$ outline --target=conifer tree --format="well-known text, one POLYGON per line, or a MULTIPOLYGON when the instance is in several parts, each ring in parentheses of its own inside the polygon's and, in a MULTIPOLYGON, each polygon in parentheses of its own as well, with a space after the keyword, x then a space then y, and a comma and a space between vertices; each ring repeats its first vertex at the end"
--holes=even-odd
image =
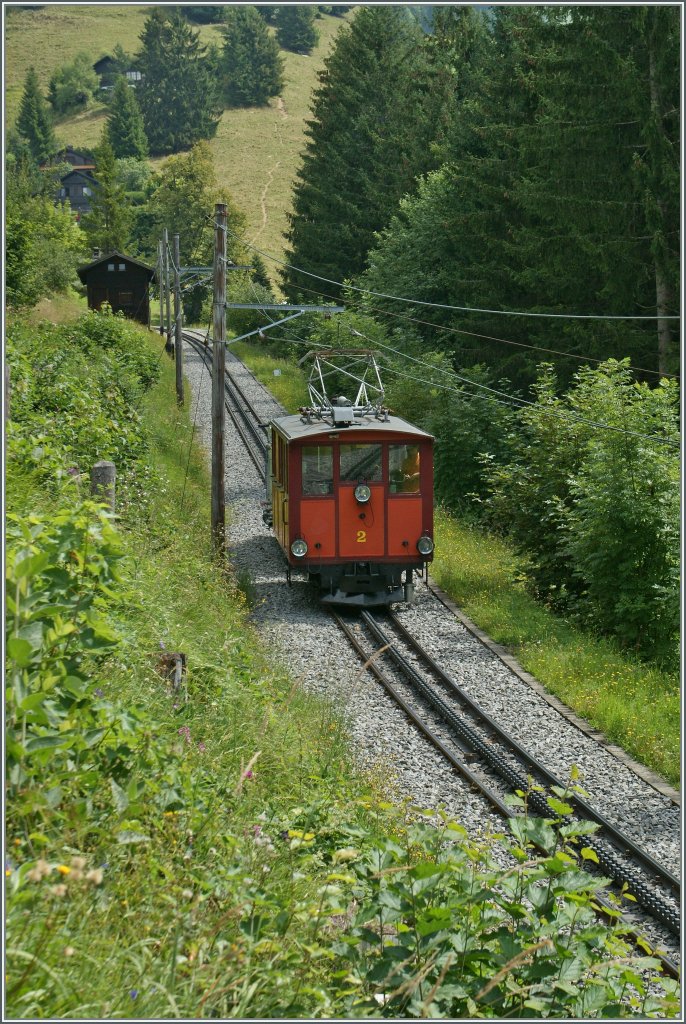
POLYGON ((40 163, 46 161, 55 151, 57 147, 50 114, 46 103, 40 90, 38 79, 35 69, 32 65, 27 72, 19 113, 16 126, 19 133, 27 141, 33 158, 40 163))
MULTIPOLYGON (((325 62, 307 130, 309 139, 296 183, 288 237, 290 244, 289 263, 337 282, 361 273, 375 234, 387 224, 401 196, 414 190, 416 176, 435 165, 431 146, 438 131, 451 82, 433 65, 423 35, 401 7, 360 8, 352 24, 340 29, 334 50, 325 62)), ((319 288, 323 293, 338 294, 336 286, 324 285, 288 269, 283 276, 289 298, 298 295, 298 288, 319 288)))
POLYGON ((98 184, 93 196, 90 213, 83 216, 81 225, 91 246, 100 249, 105 253, 117 250, 124 253, 129 240, 132 217, 131 208, 118 177, 116 159, 110 143, 105 139, 96 152, 96 173, 98 184))
POLYGON ((315 18, 315 7, 300 5, 291 5, 277 8, 275 18, 279 45, 284 49, 309 53, 317 45, 319 34, 314 24, 315 18))
POLYGON ((131 157, 141 160, 147 156, 148 148, 141 111, 134 90, 130 88, 125 78, 121 76, 117 78, 112 95, 105 129, 108 142, 111 146, 117 159, 131 157))
POLYGON ((260 105, 267 103, 268 99, 279 94, 283 87, 283 63, 276 40, 269 34, 265 21, 259 14, 256 8, 250 5, 227 7, 225 17, 226 23, 224 43, 219 66, 220 79, 224 96, 230 106, 260 105))
POLYGON ((147 18, 141 36, 142 49, 138 57, 138 66, 144 77, 138 89, 138 98, 151 155, 171 154, 189 148, 199 140, 211 138, 215 133, 221 112, 213 69, 207 55, 207 48, 199 42, 199 31, 192 29, 177 10, 156 7, 147 18))

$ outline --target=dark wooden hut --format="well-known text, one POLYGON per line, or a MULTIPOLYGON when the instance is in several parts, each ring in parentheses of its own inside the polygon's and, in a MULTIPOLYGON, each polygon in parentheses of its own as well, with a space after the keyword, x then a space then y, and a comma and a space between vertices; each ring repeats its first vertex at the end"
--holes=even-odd
POLYGON ((106 301, 114 312, 121 311, 125 316, 150 326, 149 291, 149 283, 155 275, 155 269, 139 260, 116 251, 99 257, 78 269, 80 281, 87 286, 88 308, 99 309, 106 301))
POLYGON ((59 203, 68 199, 72 210, 76 215, 76 219, 80 220, 81 215, 90 212, 92 205, 92 198, 99 185, 98 181, 86 170, 82 170, 75 167, 60 178, 60 184, 56 198, 59 203))

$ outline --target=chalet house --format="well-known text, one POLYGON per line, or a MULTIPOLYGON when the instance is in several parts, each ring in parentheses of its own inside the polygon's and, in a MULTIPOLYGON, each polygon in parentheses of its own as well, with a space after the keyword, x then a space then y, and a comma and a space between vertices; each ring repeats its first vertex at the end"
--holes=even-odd
POLYGON ((76 215, 76 219, 80 220, 82 214, 90 212, 92 203, 92 198, 99 185, 95 177, 87 170, 74 167, 74 169, 68 172, 60 178, 60 185, 57 195, 57 202, 69 201, 72 210, 76 215))
MULTIPOLYGON (((118 62, 111 55, 105 55, 93 65, 93 69, 99 77, 101 90, 108 91, 113 89, 117 78, 120 73, 118 62)), ((136 87, 142 79, 142 75, 140 71, 131 68, 124 71, 124 76, 131 87, 136 87)))
POLYGON ((149 292, 150 282, 155 275, 155 269, 135 258, 116 251, 98 257, 88 264, 80 267, 77 272, 82 283, 86 285, 88 309, 99 309, 107 302, 114 312, 122 312, 125 316, 150 326, 149 292))
POLYGON ((70 146, 67 147, 57 152, 52 158, 51 163, 54 164, 66 163, 71 165, 75 169, 86 171, 91 171, 95 169, 95 159, 93 153, 85 150, 77 151, 70 146))

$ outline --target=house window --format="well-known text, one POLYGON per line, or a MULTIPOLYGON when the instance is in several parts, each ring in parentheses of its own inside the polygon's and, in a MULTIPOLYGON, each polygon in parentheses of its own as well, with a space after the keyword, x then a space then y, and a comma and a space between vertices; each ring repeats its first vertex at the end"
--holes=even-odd
POLYGON ((133 305, 133 293, 129 291, 125 292, 119 292, 118 300, 120 305, 133 305))
POLYGON ((126 72, 126 78, 130 81, 140 81, 142 76, 140 71, 136 71, 132 70, 126 72))
POLYGON ((126 270, 126 266, 124 263, 120 263, 119 266, 119 271, 124 271, 126 270))
POLYGON ((109 265, 108 263, 108 271, 114 271, 115 269, 115 265, 114 263, 110 263, 109 265))
POLYGON ((91 196, 92 192, 91 188, 84 185, 83 190, 83 195, 87 196, 91 196))

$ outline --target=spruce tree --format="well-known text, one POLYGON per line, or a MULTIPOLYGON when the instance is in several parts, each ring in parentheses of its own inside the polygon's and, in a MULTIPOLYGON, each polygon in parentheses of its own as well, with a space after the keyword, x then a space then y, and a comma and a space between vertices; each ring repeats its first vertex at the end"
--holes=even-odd
POLYGON ((110 143, 105 138, 96 152, 96 174, 98 185, 93 197, 90 213, 83 216, 81 225, 91 246, 100 249, 105 253, 117 250, 124 253, 129 240, 132 217, 131 208, 118 177, 116 157, 110 143))
POLYGON ((220 79, 224 96, 229 106, 263 105, 270 97, 278 95, 283 87, 283 63, 276 40, 270 35, 265 22, 255 7, 248 5, 227 7, 225 17, 226 23, 224 43, 219 66, 220 79))
POLYGON ((174 153, 189 148, 199 140, 211 138, 215 133, 221 112, 213 70, 207 56, 207 48, 199 43, 199 32, 191 28, 177 10, 156 7, 147 18, 141 36, 142 49, 138 57, 138 66, 144 77, 137 91, 151 155, 174 153))
POLYGON ((16 125, 18 131, 28 144, 33 158, 40 163, 46 161, 57 149, 51 118, 47 105, 40 90, 38 79, 35 69, 32 65, 27 71, 21 103, 16 125))
MULTIPOLYGON (((400 7, 360 8, 352 24, 340 29, 333 52, 325 61, 307 130, 309 139, 294 189, 293 212, 289 217, 289 263, 337 282, 361 273, 375 234, 387 224, 401 196, 414 190, 416 176, 435 165, 432 145, 438 132, 451 83, 432 63, 421 32, 400 7)), ((319 289, 321 293, 337 295, 340 290, 287 269, 283 276, 289 298, 300 294, 298 288, 319 289)))
POLYGON ((315 10, 312 6, 296 5, 277 8, 275 18, 279 45, 284 49, 299 52, 310 53, 317 43, 320 35, 314 24, 315 18, 315 10))
POLYGON ((121 76, 117 78, 112 95, 105 129, 107 138, 117 159, 132 157, 141 160, 147 156, 148 148, 141 111, 134 90, 130 88, 125 78, 121 76))

